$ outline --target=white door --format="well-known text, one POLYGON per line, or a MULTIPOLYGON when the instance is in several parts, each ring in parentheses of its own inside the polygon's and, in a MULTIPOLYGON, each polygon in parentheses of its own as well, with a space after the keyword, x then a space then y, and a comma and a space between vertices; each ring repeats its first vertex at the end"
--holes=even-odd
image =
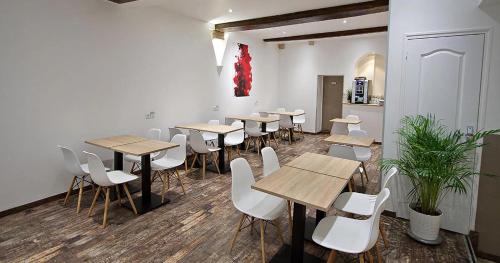
MULTIPOLYGON (((419 38, 412 38, 407 40, 407 48, 403 90, 402 111, 404 115, 426 114, 430 113, 435 114, 437 119, 441 119, 443 123, 451 129, 459 129, 466 133, 468 127, 476 129, 478 122, 478 117, 483 59, 484 34, 465 35, 419 38)), ((472 208, 472 182, 468 195, 462 195, 451 193, 441 202, 440 207, 443 213, 441 226, 445 229, 465 234, 469 234, 472 208)))

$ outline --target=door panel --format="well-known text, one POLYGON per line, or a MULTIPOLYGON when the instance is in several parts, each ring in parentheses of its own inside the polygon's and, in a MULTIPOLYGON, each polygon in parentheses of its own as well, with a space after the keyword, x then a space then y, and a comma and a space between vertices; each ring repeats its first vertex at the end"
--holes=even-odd
MULTIPOLYGON (((402 106, 404 115, 413 115, 418 114, 425 115, 429 113, 433 114, 451 129, 459 129, 465 132, 468 126, 477 127, 483 56, 484 34, 478 34, 468 35, 411 39, 407 41, 407 47, 402 106)), ((445 229, 465 234, 469 233, 472 203, 472 183, 467 195, 460 195, 451 193, 441 202, 440 207, 443 213, 441 226, 445 229)))
POLYGON ((322 114, 322 131, 330 131, 332 124, 333 123, 329 121, 334 118, 338 118, 342 117, 342 111, 343 89, 343 76, 323 76, 323 91, 322 114))

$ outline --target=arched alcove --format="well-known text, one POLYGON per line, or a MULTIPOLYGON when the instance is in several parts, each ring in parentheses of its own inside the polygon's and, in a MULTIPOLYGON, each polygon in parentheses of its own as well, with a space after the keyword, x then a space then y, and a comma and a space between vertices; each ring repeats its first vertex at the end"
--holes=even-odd
POLYGON ((356 61, 355 66, 355 77, 365 77, 369 80, 371 80, 371 91, 372 97, 384 97, 385 77, 385 59, 382 55, 372 52, 362 56, 356 61))

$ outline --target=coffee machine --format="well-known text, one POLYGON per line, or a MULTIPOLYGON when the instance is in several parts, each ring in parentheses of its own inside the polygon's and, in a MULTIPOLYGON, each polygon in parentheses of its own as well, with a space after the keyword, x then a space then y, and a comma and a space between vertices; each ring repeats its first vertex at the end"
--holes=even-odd
POLYGON ((360 104, 364 103, 368 103, 369 89, 370 81, 365 78, 367 77, 356 77, 352 85, 353 85, 352 90, 351 103, 360 104))

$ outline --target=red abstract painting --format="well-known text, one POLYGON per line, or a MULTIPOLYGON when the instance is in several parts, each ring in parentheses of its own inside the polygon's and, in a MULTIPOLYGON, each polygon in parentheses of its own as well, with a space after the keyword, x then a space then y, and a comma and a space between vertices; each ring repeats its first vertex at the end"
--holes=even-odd
POLYGON ((238 45, 239 49, 239 56, 236 56, 237 61, 234 63, 236 75, 233 79, 235 85, 234 89, 234 93, 236 97, 248 96, 250 95, 250 91, 252 87, 252 77, 250 61, 251 63, 251 57, 248 51, 248 45, 239 43, 238 45))

